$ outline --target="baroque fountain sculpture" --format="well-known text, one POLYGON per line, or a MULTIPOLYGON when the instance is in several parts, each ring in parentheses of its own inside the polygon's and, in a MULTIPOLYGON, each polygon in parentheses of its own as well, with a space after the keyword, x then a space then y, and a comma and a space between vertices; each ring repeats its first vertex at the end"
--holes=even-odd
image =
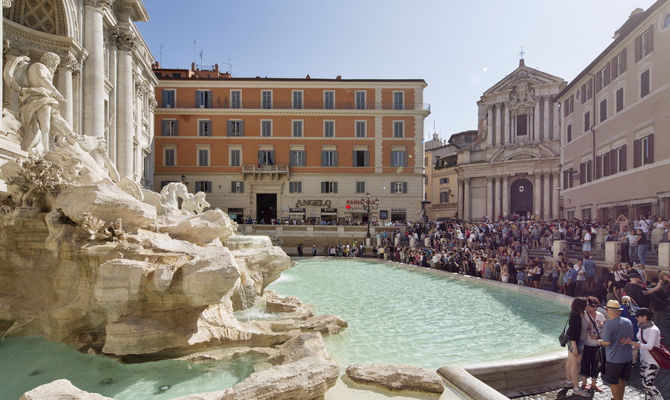
POLYGON ((235 223, 220 209, 209 209, 204 193, 189 194, 183 183, 169 183, 159 194, 142 188, 129 178, 121 178, 106 152, 104 138, 77 135, 59 113, 58 105, 63 99, 51 82, 60 58, 52 53, 45 53, 38 63, 25 56, 8 57, 3 76, 6 83, 20 95, 18 114, 7 111, 3 116, 3 133, 16 136, 29 156, 22 160, 11 160, 0 167, 0 173, 9 190, 0 194, 0 336, 40 335, 50 339, 73 344, 86 351, 116 356, 145 355, 168 357, 206 351, 223 346, 261 347, 275 366, 252 377, 229 389, 209 398, 316 398, 334 384, 340 372, 323 347, 320 333, 334 333, 347 324, 336 316, 313 316, 310 308, 293 299, 281 299, 263 289, 291 265, 289 257, 265 236, 240 236, 235 223), (267 310, 283 312, 275 321, 238 321, 232 312, 251 306, 259 299, 267 304, 267 310), (296 343, 318 342, 322 351, 303 351, 301 359, 282 353, 284 346, 296 343), (285 380, 295 377, 298 390, 284 396, 269 386, 278 373, 285 380))

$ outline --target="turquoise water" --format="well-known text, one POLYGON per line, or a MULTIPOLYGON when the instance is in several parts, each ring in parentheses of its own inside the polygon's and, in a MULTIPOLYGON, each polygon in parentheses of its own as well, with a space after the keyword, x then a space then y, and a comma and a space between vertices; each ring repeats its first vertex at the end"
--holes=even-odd
POLYGON ((512 359, 540 354, 561 349, 557 339, 569 312, 568 307, 529 295, 436 274, 420 268, 408 269, 393 265, 352 259, 303 259, 268 287, 283 296, 296 296, 304 302, 315 306, 315 315, 335 313, 348 321, 348 327, 338 334, 325 337, 326 347, 342 368, 355 363, 387 362, 408 364, 428 368, 437 368, 443 365, 512 359))
POLYGON ((210 362, 194 364, 184 361, 169 360, 134 364, 125 364, 105 357, 83 354, 64 344, 51 342, 38 337, 8 338, 0 342, 0 400, 18 400, 23 393, 40 385, 64 378, 70 380, 74 385, 83 390, 97 393, 120 400, 156 400, 169 399, 190 394, 221 390, 232 386, 253 372, 251 359, 240 359, 230 362, 210 362))

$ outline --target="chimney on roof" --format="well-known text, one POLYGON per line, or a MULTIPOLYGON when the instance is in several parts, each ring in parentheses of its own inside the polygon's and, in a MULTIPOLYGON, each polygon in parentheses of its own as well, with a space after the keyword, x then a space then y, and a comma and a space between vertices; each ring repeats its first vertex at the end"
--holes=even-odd
POLYGON ((341 75, 337 75, 336 78, 336 80, 341 80, 342 78, 342 76, 341 75))
POLYGON ((307 80, 311 79, 309 74, 307 74, 305 79, 309 79, 307 80))
POLYGON ((638 17, 644 13, 644 10, 640 8, 635 8, 630 14, 628 18, 621 27, 615 31, 614 36, 613 34, 613 39, 616 39, 624 29, 624 28, 630 24, 635 22, 638 18, 638 17))

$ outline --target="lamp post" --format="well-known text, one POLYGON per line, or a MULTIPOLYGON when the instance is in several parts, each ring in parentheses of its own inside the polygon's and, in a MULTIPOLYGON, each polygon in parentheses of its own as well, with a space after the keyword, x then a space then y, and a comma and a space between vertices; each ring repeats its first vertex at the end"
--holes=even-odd
POLYGON ((379 204, 378 197, 373 201, 370 200, 371 195, 367 192, 363 198, 362 196, 361 202, 363 205, 366 212, 367 218, 367 238, 370 239, 370 212, 377 209, 379 204))

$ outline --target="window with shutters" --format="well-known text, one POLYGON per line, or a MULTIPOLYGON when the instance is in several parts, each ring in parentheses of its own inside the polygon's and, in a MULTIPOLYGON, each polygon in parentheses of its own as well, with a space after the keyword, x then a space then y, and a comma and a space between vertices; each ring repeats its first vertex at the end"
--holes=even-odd
POLYGON ((647 69, 640 75, 640 98, 644 97, 649 94, 650 90, 650 71, 651 70, 647 69))
POLYGON ((407 193, 407 182, 393 181, 395 182, 391 182, 390 188, 391 193, 398 194, 403 193, 407 193))
POLYGON ((591 182, 593 180, 592 161, 590 160, 586 162, 586 180, 587 182, 591 182))
POLYGON ((356 182, 355 193, 364 193, 366 192, 365 187, 365 182, 363 181, 358 181, 356 182))
POLYGON ((337 182, 331 181, 322 181, 321 184, 321 193, 337 193, 337 182))
POLYGON ((290 166, 305 166, 306 164, 306 151, 304 150, 290 150, 289 154, 289 158, 290 166))
POLYGON ((356 91, 355 94, 355 109, 365 109, 366 107, 366 91, 356 91))
POLYGON ((625 48, 613 58, 612 63, 612 80, 623 74, 626 70, 626 50, 625 48))
POLYGON ((293 90, 292 93, 292 108, 295 109, 303 109, 303 91, 301 90, 293 90))
POLYGON ((176 166, 176 148, 174 147, 165 147, 163 150, 163 165, 166 166, 176 166))
POLYGON ((444 191, 441 191, 440 194, 439 202, 442 204, 449 203, 450 191, 448 190, 444 191))
POLYGON ((261 120, 261 136, 264 137, 271 137, 272 135, 273 129, 272 120, 261 120))
POLYGON ((607 99, 603 99, 600 103, 599 111, 600 115, 600 121, 601 123, 605 121, 607 117, 607 99))
POLYGON ((335 101, 335 92, 333 91, 324 91, 324 103, 323 105, 324 109, 334 109, 335 101))
POLYGON ((242 95, 241 90, 231 90, 230 93, 230 108, 234 108, 238 109, 241 108, 242 104, 242 98, 241 100, 242 95))
POLYGON ((243 121, 239 120, 228 120, 227 123, 227 136, 232 137, 239 137, 244 136, 244 126, 243 121))
POLYGON ((198 192, 203 191, 201 192, 210 193, 212 192, 212 182, 210 181, 196 181, 195 184, 195 191, 198 192))
POLYGON ((366 136, 366 121, 355 121, 355 136, 358 138, 365 138, 366 136))
POLYGON ((275 165, 275 155, 274 150, 260 150, 259 149, 258 154, 257 162, 259 166, 271 165, 275 165))
POLYGON ((231 193, 244 193, 244 182, 242 181, 231 181, 231 193))
POLYGON ((212 95, 210 90, 196 90, 196 108, 211 108, 212 106, 212 95))
POLYGON ((653 163, 654 157, 653 134, 651 134, 640 139, 634 141, 634 167, 637 167, 648 164, 653 163))
POLYGON ((618 168, 619 172, 622 172, 627 170, 627 147, 628 146, 624 145, 617 149, 619 166, 618 168))
POLYGON ((610 74, 611 70, 610 67, 610 63, 607 63, 603 68, 596 73, 596 92, 598 92, 604 88, 609 85, 611 76, 610 74))
POLYGON ((161 135, 164 136, 178 136, 178 121, 174 119, 165 119, 161 121, 161 135))
POLYGON ((264 109, 272 109, 272 91, 270 90, 262 90, 261 95, 261 108, 264 109))
POLYGON ((324 123, 323 129, 323 133, 324 137, 335 137, 335 121, 333 120, 325 120, 324 123))
POLYGON ((623 110, 624 106, 624 88, 622 87, 616 90, 616 112, 623 110))
POLYGON ((321 155, 321 162, 322 160, 321 166, 328 167, 333 167, 337 166, 338 163, 337 150, 322 150, 321 155))
POLYGON ((449 182, 449 178, 447 177, 443 178, 440 178, 439 183, 442 184, 448 184, 449 182))
POLYGON ((588 111, 584 113, 584 132, 588 132, 590 130, 591 126, 590 111, 588 111))
POLYGON ((212 121, 210 120, 198 120, 198 136, 212 136, 212 121))
POLYGON ((198 166, 203 167, 209 166, 210 164, 210 154, 209 147, 202 146, 198 146, 197 151, 197 158, 198 166))
POLYGON ((353 153, 353 166, 356 167, 368 167, 369 165, 369 152, 366 150, 354 150, 353 153))
POLYGON ((602 156, 602 161, 603 165, 602 170, 603 168, 603 177, 608 177, 611 173, 611 166, 610 153, 608 152, 602 156))
POLYGON ((302 181, 293 181, 289 182, 289 192, 292 193, 302 193, 302 181))
POLYGON ((405 137, 404 132, 404 121, 394 121, 393 124, 393 137, 396 138, 403 138, 405 137))
POLYGON ((393 109, 396 110, 403 110, 404 108, 404 92, 402 91, 394 91, 393 94, 393 109))
POLYGON ((574 110, 574 95, 571 95, 570 97, 565 100, 563 104, 563 108, 564 116, 567 116, 571 114, 574 110))
POLYGON ((407 165, 407 151, 403 150, 392 150, 391 153, 391 166, 394 167, 406 167, 407 165))
POLYGON ((593 84, 591 79, 588 80, 588 81, 581 86, 581 104, 585 103, 592 98, 593 94, 593 84))
POLYGON ((232 166, 240 166, 241 164, 241 150, 239 149, 230 149, 229 154, 229 165, 232 166))
POLYGON ((162 107, 165 108, 175 108, 176 106, 176 90, 174 89, 163 89, 162 92, 162 107))
POLYGON ((653 51, 653 24, 644 32, 636 38, 635 42, 636 58, 636 62, 640 61, 641 59, 645 57, 653 51))
POLYGON ((303 137, 303 120, 293 120, 292 123, 292 137, 303 137))
POLYGON ((568 124, 566 128, 566 140, 568 143, 572 141, 572 124, 568 124))
POLYGON ((562 170, 563 180, 563 184, 562 188, 564 189, 568 189, 569 175, 570 170, 564 170, 563 172, 562 170))
POLYGON ((586 162, 582 162, 584 163, 580 163, 580 167, 579 178, 580 184, 585 184, 586 182, 586 162))

